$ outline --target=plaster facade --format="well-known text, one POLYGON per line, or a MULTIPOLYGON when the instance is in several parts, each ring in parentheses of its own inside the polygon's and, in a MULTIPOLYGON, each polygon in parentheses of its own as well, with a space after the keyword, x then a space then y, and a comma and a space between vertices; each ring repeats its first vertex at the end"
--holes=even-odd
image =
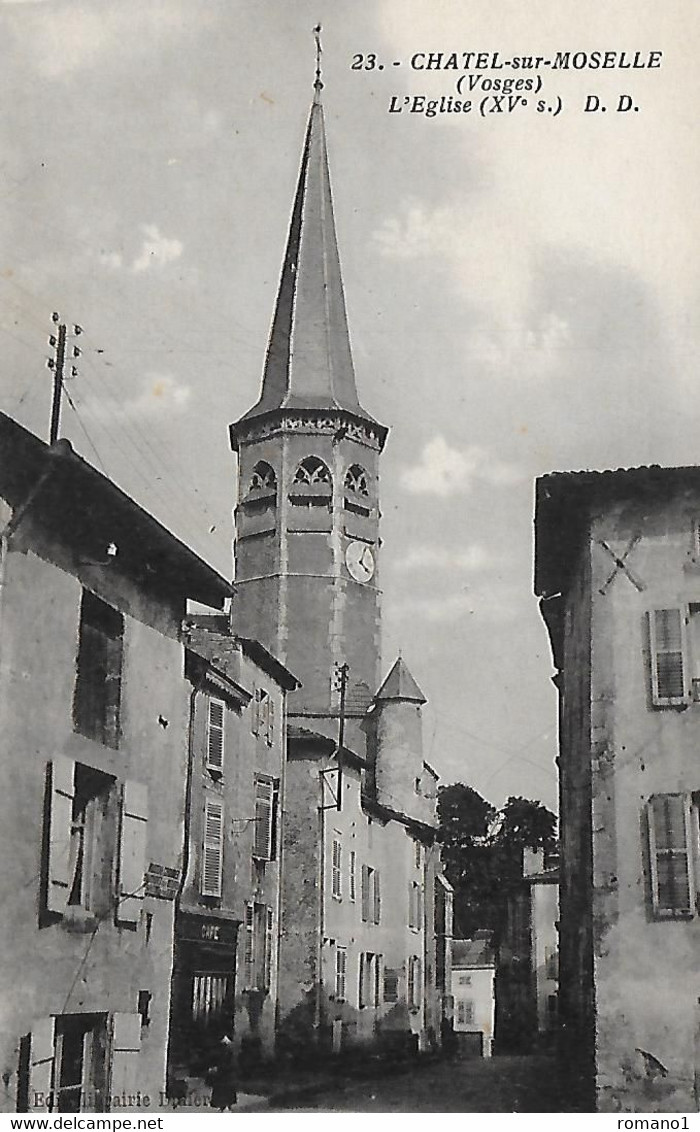
POLYGON ((538 589, 552 638, 560 697, 561 844, 562 856, 560 997, 563 1024, 574 1054, 573 1035, 588 1039, 596 1106, 603 1111, 691 1111, 696 1108, 700 922, 695 894, 698 864, 697 749, 700 726, 696 696, 697 649, 695 621, 700 595, 697 542, 700 490, 697 469, 639 469, 602 475, 552 476, 540 481, 538 501, 538 589), (553 557, 553 520, 563 502, 577 531, 569 558, 553 557))

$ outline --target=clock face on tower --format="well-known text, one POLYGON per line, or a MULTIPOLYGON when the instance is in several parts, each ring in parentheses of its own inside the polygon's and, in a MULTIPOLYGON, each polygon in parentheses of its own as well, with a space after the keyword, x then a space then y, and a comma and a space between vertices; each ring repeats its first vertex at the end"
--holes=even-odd
POLYGON ((352 578, 361 583, 368 583, 373 576, 375 568, 374 557, 371 548, 366 544, 358 541, 354 541, 349 543, 346 549, 345 560, 348 571, 352 578))

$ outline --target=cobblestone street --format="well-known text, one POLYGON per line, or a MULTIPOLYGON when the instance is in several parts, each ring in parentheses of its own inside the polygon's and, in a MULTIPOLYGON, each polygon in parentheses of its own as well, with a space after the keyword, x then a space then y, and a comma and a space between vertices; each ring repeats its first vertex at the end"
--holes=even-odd
POLYGON ((268 1111, 295 1110, 299 1111, 394 1112, 554 1112, 577 1111, 561 1086, 554 1059, 542 1056, 496 1057, 487 1060, 458 1058, 425 1065, 402 1074, 364 1082, 351 1081, 307 1098, 272 1107, 268 1111))

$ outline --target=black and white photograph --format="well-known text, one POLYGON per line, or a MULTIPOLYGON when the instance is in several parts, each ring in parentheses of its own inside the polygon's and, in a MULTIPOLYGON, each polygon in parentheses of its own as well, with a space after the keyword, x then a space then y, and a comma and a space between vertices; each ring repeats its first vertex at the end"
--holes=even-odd
POLYGON ((700 1107, 700 136, 700 7, 688 0, 160 0, 0 0, 0 1113, 68 1118, 111 1113, 115 1128, 167 1129, 172 1117, 292 1113, 621 1114, 617 1128, 684 1128, 700 1107))

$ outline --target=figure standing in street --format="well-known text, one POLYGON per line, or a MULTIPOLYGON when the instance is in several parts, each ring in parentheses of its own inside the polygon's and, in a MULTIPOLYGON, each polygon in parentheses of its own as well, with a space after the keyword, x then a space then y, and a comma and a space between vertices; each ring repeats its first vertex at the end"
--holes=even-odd
POLYGON ((212 1081, 211 1107, 217 1109, 222 1112, 233 1107, 237 1104, 237 1096, 234 1045, 231 1037, 228 1033, 224 1033, 216 1050, 216 1061, 210 1072, 212 1081))

